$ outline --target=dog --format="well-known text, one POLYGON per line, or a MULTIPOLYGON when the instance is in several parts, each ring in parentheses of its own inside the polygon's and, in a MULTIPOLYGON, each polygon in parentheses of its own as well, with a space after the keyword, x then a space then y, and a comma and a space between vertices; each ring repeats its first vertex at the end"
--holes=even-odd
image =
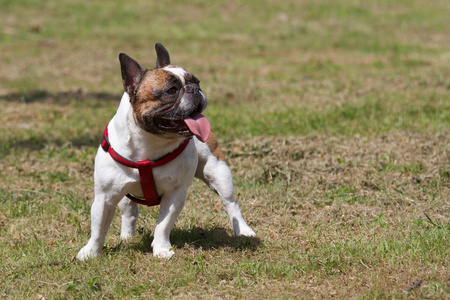
POLYGON ((231 173, 216 139, 211 131, 209 121, 201 114, 207 105, 207 100, 200 87, 200 82, 193 74, 178 66, 171 64, 169 54, 162 44, 156 42, 155 47, 157 57, 155 69, 146 69, 135 60, 123 53, 119 55, 124 93, 117 111, 108 124, 96 156, 94 174, 95 198, 91 208, 91 236, 88 242, 78 253, 77 259, 82 260, 101 254, 107 232, 118 205, 121 212, 122 221, 120 238, 126 240, 134 234, 139 211, 137 205, 142 204, 150 206, 160 204, 160 209, 152 243, 153 256, 169 260, 175 253, 170 241, 170 233, 184 206, 188 188, 195 176, 205 182, 220 198, 231 223, 234 235, 241 236, 254 237, 255 233, 245 222, 234 196, 234 188, 231 173))

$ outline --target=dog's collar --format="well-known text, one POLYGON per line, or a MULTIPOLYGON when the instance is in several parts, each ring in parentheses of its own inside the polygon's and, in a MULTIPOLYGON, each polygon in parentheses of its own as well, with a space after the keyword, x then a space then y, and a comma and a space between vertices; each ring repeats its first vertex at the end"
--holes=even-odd
POLYGON ((144 195, 144 199, 139 198, 129 194, 126 195, 130 200, 139 204, 143 204, 148 206, 152 206, 160 204, 161 200, 157 193, 152 171, 153 168, 161 166, 171 161, 180 155, 188 145, 190 138, 185 139, 180 145, 179 147, 172 152, 156 160, 132 161, 122 156, 112 148, 108 138, 108 126, 106 126, 101 142, 101 146, 105 152, 109 153, 112 158, 117 162, 131 168, 137 168, 139 171, 140 180, 142 189, 144 195))

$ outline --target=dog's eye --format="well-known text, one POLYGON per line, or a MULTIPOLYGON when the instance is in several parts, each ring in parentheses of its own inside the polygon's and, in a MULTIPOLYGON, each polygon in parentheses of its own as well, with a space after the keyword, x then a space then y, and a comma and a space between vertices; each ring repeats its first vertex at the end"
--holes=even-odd
POLYGON ((179 90, 175 87, 172 87, 165 92, 170 95, 175 95, 178 91, 179 90))

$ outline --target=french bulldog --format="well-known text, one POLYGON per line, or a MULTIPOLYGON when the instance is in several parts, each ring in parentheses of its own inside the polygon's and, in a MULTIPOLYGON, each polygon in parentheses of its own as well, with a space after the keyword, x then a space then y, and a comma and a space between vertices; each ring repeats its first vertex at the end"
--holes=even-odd
POLYGON ((155 46, 157 57, 155 69, 146 69, 133 59, 123 53, 119 54, 124 92, 116 114, 109 122, 96 156, 94 174, 95 198, 91 208, 91 236, 87 244, 78 252, 77 259, 82 260, 100 255, 117 206, 121 210, 122 221, 120 238, 126 240, 134 234, 139 211, 138 207, 139 203, 150 205, 160 204, 159 214, 152 244, 153 255, 159 258, 170 259, 175 253, 170 241, 170 233, 176 220, 184 206, 188 188, 195 176, 205 182, 220 198, 231 223, 234 235, 252 237, 256 234, 245 222, 234 196, 234 188, 231 173, 224 156, 206 118, 201 113, 206 108, 207 100, 200 87, 200 82, 193 74, 178 66, 171 64, 169 52, 158 42, 155 46), (165 160, 160 164, 149 168, 149 164, 165 160))

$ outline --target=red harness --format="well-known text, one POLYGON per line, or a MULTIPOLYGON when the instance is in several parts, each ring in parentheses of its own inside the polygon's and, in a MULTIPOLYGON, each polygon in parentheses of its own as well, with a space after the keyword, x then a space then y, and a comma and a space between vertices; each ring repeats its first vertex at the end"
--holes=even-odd
POLYGON ((153 168, 163 165, 173 160, 181 154, 187 146, 190 140, 189 138, 185 139, 177 149, 170 153, 154 161, 148 160, 135 162, 125 158, 115 151, 111 146, 108 137, 108 125, 105 129, 101 143, 101 146, 106 153, 107 151, 115 161, 130 168, 137 168, 139 171, 140 180, 142 189, 144 195, 144 199, 138 198, 130 194, 126 195, 130 200, 139 204, 143 204, 148 206, 152 206, 160 204, 161 200, 157 193, 152 171, 153 168))

